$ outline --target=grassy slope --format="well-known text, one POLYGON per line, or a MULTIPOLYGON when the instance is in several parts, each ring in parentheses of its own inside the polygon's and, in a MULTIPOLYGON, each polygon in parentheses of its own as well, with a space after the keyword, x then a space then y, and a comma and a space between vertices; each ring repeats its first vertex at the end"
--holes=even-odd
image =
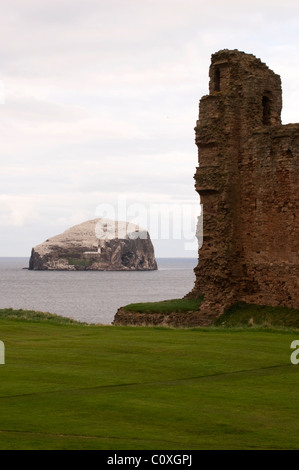
POLYGON ((0 338, 6 346, 6 364, 0 366, 0 449, 152 449, 194 449, 299 448, 298 439, 299 430, 297 393, 299 384, 299 367, 290 363, 290 342, 299 337, 298 332, 269 332, 262 330, 182 329, 94 326, 75 324, 64 325, 57 322, 32 322, 24 319, 18 320, 7 317, 0 320, 0 338))
POLYGON ((225 314, 218 318, 215 324, 216 326, 235 327, 244 326, 249 327, 261 325, 267 327, 294 328, 299 329, 299 310, 283 307, 276 307, 255 305, 243 304, 236 304, 225 312, 225 314))
POLYGON ((176 312, 176 313, 180 312, 197 311, 202 301, 201 297, 200 299, 173 299, 162 301, 157 302, 139 303, 130 304, 123 307, 124 309, 132 312, 147 313, 164 313, 166 314, 176 312))

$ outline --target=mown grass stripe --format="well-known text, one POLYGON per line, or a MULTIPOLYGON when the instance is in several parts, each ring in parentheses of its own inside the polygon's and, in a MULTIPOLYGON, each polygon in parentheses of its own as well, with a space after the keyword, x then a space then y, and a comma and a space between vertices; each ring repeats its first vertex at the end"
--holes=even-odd
POLYGON ((291 368, 295 367, 291 364, 279 364, 281 365, 276 365, 258 368, 250 369, 239 370, 227 372, 211 374, 196 376, 173 379, 161 381, 139 382, 134 382, 118 384, 100 385, 99 386, 75 388, 59 390, 48 391, 44 391, 22 394, 14 395, 0 396, 0 399, 6 399, 28 397, 32 396, 51 395, 58 394, 73 393, 85 391, 102 390, 107 390, 111 389, 143 386, 166 385, 171 385, 180 384, 184 382, 201 380, 215 378, 228 377, 237 375, 242 374, 249 374, 254 372, 258 372, 281 368, 288 367, 286 368, 291 368))

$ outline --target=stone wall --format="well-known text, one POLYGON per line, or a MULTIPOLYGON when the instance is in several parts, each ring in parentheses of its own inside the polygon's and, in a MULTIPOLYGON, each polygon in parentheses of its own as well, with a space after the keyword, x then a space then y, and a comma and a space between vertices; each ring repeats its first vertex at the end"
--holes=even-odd
POLYGON ((255 56, 236 51, 224 50, 213 54, 210 69, 209 95, 203 97, 200 102, 199 118, 195 129, 199 163, 195 176, 195 186, 203 206, 203 245, 199 252, 198 264, 195 269, 196 279, 193 291, 186 297, 195 297, 204 294, 204 300, 199 314, 213 314, 217 317, 224 312, 225 308, 238 301, 276 306, 280 305, 299 308, 299 266, 298 262, 299 244, 298 217, 299 124, 281 125, 280 115, 282 106, 281 79, 255 56))
POLYGON ((191 312, 181 313, 175 312, 166 314, 162 313, 153 313, 133 312, 123 308, 119 308, 114 318, 113 325, 132 326, 151 326, 174 327, 186 327, 209 326, 214 322, 214 316, 206 314, 201 315, 197 312, 191 312))
POLYGON ((209 94, 200 100, 199 115, 195 130, 199 164, 195 176, 195 187, 203 207, 203 244, 199 251, 198 265, 195 269, 196 280, 193 289, 185 298, 205 296, 199 311, 187 314, 153 315, 132 313, 120 309, 115 318, 115 324, 154 324, 180 326, 209 325, 229 307, 239 301, 264 305, 299 308, 299 232, 298 195, 299 147, 299 124, 281 125, 282 94, 280 77, 254 56, 235 50, 223 50, 213 54, 209 74, 209 94))

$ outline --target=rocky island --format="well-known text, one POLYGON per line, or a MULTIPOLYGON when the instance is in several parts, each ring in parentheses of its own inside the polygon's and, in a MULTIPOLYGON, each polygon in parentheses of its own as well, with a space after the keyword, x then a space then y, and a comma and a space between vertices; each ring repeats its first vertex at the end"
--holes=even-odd
POLYGON ((107 270, 111 271, 156 270, 157 266, 153 246, 148 232, 134 224, 101 218, 96 218, 71 227, 61 234, 52 237, 32 249, 29 265, 29 270, 107 270))

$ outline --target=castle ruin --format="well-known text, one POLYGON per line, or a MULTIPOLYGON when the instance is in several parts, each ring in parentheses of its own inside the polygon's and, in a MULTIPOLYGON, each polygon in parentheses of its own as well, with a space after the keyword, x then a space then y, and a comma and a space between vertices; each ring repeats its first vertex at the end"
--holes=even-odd
POLYGON ((237 50, 222 50, 212 55, 210 69, 209 95, 202 97, 199 110, 199 118, 195 129, 199 163, 195 176, 195 186, 203 206, 203 244, 199 252, 198 264, 195 270, 196 279, 194 287, 189 297, 205 296, 199 314, 214 318, 222 314, 226 308, 239 301, 272 306, 299 307, 299 216, 298 212, 299 124, 281 125, 282 94, 280 77, 254 56, 237 50))
POLYGON ((299 308, 299 216, 298 212, 299 124, 281 125, 282 94, 280 77, 253 55, 235 50, 222 50, 213 54, 210 67, 209 94, 200 99, 199 116, 195 129, 199 163, 195 176, 195 187, 203 207, 203 243, 198 255, 198 264, 195 270, 196 279, 193 289, 185 298, 204 298, 199 311, 185 314, 135 314, 120 309, 115 318, 115 324, 160 324, 178 326, 192 326, 209 325, 229 307, 238 302, 252 303, 262 305, 299 308))

